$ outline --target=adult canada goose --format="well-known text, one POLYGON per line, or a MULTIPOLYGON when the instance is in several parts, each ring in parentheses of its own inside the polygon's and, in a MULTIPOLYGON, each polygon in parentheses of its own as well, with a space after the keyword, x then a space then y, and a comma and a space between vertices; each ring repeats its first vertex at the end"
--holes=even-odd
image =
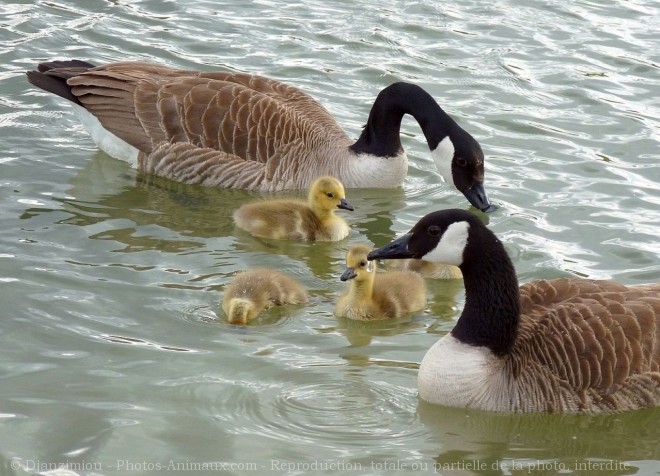
POLYGON ((336 209, 354 210, 353 206, 346 201, 344 187, 335 177, 323 176, 314 181, 309 191, 307 202, 295 198, 285 199, 270 199, 260 200, 243 205, 235 211, 233 217, 237 226, 258 237, 274 239, 283 239, 309 241, 338 241, 348 236, 350 229, 347 223, 335 214, 336 209))
POLYGON ((400 141, 400 124, 405 113, 415 117, 423 131, 437 168, 446 181, 462 192, 473 206, 482 211, 493 210, 484 190, 484 156, 478 142, 443 111, 432 97, 419 86, 402 82, 395 83, 381 91, 373 105, 363 132, 356 142, 351 141, 327 110, 303 91, 278 81, 251 74, 227 72, 204 72, 175 69, 147 62, 117 62, 96 67, 84 60, 42 62, 35 71, 26 72, 30 83, 70 101, 98 147, 113 157, 129 161, 143 171, 182 182, 213 186, 271 191, 308 188, 318 175, 335 175, 349 188, 396 187, 402 184, 407 172, 407 158, 400 141))
POLYGON ((453 330, 433 345, 423 358, 418 375, 419 394, 422 399, 435 404, 500 411, 527 412, 614 412, 654 406, 660 404, 660 283, 628 287, 615 282, 565 278, 530 282, 519 288, 514 267, 501 242, 475 215, 461 210, 444 210, 424 216, 408 234, 369 254, 369 259, 417 258, 459 266, 463 274, 465 289, 465 307, 453 330))
POLYGON ((302 285, 294 279, 274 269, 259 268, 241 272, 235 276, 225 290, 222 302, 222 307, 227 317, 229 323, 245 325, 265 310, 277 305, 294 304, 302 304, 308 301, 307 295, 302 285))
POLYGON ((399 318, 411 312, 422 310, 426 305, 426 286, 421 275, 412 271, 396 271, 377 273, 376 263, 367 261, 367 256, 372 248, 363 244, 357 244, 350 248, 346 257, 346 268, 340 279, 344 281, 351 281, 349 288, 337 301, 334 312, 336 316, 359 320, 373 320, 393 318, 399 318))

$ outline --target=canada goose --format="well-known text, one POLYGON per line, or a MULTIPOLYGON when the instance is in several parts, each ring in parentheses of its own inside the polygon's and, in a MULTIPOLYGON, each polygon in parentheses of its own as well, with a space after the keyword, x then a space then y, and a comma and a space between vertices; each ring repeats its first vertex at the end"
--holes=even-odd
POLYGON ((276 305, 295 304, 302 304, 307 302, 307 295, 303 287, 299 282, 277 270, 265 268, 259 268, 241 272, 234 277, 225 290, 222 302, 222 308, 226 315, 229 323, 245 325, 249 321, 255 318, 263 311, 276 305))
POLYGON ((26 72, 29 83, 70 101, 98 147, 113 157, 129 161, 143 171, 187 183, 268 191, 308 188, 318 175, 335 175, 349 188, 384 188, 401 186, 407 172, 407 158, 400 141, 400 125, 404 114, 411 114, 420 125, 440 174, 466 196, 472 205, 482 211, 493 210, 484 190, 484 155, 478 142, 443 111, 432 97, 419 86, 402 82, 395 83, 381 91, 374 103, 361 136, 354 144, 325 108, 304 92, 278 81, 246 73, 179 70, 148 62, 119 62, 95 66, 83 60, 42 62, 35 71, 26 72))
POLYGON ((407 270, 417 272, 425 278, 441 279, 444 280, 462 279, 462 274, 460 270, 457 266, 442 264, 444 263, 433 263, 428 261, 416 259, 402 259, 400 260, 386 260, 385 264, 389 269, 396 270, 407 270))
POLYGON ((614 412, 653 406, 660 404, 660 283, 628 287, 612 281, 565 278, 530 282, 519 288, 514 267, 502 243, 477 217, 463 210, 444 210, 425 215, 408 234, 369 254, 369 259, 417 258, 459 266, 463 274, 465 289, 465 307, 453 330, 433 345, 423 358, 418 375, 419 396, 430 403, 487 410, 521 412, 614 412))
POLYGON ((406 314, 423 309, 426 305, 426 288, 423 278, 417 273, 410 271, 396 271, 377 273, 376 263, 367 261, 367 255, 371 251, 371 247, 362 244, 358 244, 351 247, 347 253, 346 260, 346 269, 341 276, 342 281, 352 280, 347 292, 338 299, 334 312, 336 316, 359 320, 372 320, 394 318, 399 318, 406 314))
POLYGON ((341 183, 333 177, 324 176, 318 178, 312 185, 309 191, 307 202, 297 199, 284 199, 260 200, 243 205, 235 211, 233 217, 237 226, 258 237, 276 239, 283 239, 307 241, 338 241, 348 236, 350 229, 347 223, 341 218, 335 215, 335 209, 355 210, 346 200, 344 188, 341 183))

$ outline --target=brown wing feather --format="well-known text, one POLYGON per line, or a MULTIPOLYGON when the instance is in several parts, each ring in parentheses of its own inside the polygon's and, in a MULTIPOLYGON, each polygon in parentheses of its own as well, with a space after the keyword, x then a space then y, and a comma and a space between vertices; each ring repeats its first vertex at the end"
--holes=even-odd
POLYGON ((348 148, 352 142, 329 113, 317 101, 298 89, 268 78, 243 73, 221 72, 203 73, 141 62, 120 62, 97 67, 79 61, 43 63, 38 70, 28 73, 28 79, 34 84, 83 106, 100 121, 103 127, 141 152, 139 163, 149 162, 148 170, 161 170, 159 174, 180 180, 182 176, 192 177, 187 182, 219 186, 274 190, 289 188, 305 188, 320 174, 330 174, 336 171, 338 158, 350 153, 348 148), (174 166, 174 151, 183 151, 191 170, 184 171, 181 164, 174 166), (241 160, 257 164, 264 170, 247 167, 245 176, 239 166, 241 160), (163 143, 184 144, 203 149, 196 153, 189 147, 164 146, 163 143), (220 177, 219 170, 239 172, 239 177, 220 177), (202 179, 193 175, 201 165, 209 171, 202 179), (212 155, 207 148, 221 153, 212 155))
POLYGON ((278 81, 248 74, 223 72, 203 73, 174 69, 142 62, 122 62, 82 71, 79 67, 68 81, 76 98, 111 132, 148 155, 160 141, 187 142, 197 146, 217 149, 244 159, 264 163, 273 157, 277 158, 279 149, 299 140, 301 134, 312 136, 322 134, 327 140, 346 139, 345 134, 332 117, 317 101, 301 91, 278 81))
POLYGON ((520 363, 514 368, 521 385, 536 386, 542 378, 551 383, 547 391, 560 396, 561 402, 555 401, 547 393, 548 405, 560 408, 575 406, 579 409, 614 408, 629 405, 639 387, 655 381, 656 391, 646 391, 646 398, 660 399, 659 347, 660 343, 660 285, 632 288, 608 281, 573 280, 559 279, 531 283, 521 287, 522 314, 519 335, 513 355, 520 363))
POLYGON ((158 108, 158 85, 151 82, 143 81, 136 84, 132 105, 134 106, 134 113, 139 122, 144 132, 144 136, 140 142, 141 146, 136 147, 141 151, 148 152, 153 150, 157 144, 168 140, 167 136, 163 130, 160 112, 158 108))
POLYGON ((208 148, 201 148, 188 143, 178 143, 160 142, 150 154, 140 154, 138 168, 148 173, 185 183, 231 188, 257 188, 258 184, 263 182, 265 171, 261 165, 255 162, 248 162, 239 157, 220 151, 208 148))

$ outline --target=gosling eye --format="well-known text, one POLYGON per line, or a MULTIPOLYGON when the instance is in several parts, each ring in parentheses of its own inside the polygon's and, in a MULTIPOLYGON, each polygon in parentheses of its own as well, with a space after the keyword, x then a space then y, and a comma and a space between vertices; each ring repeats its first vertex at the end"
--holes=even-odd
POLYGON ((437 236, 439 235, 441 231, 440 227, 433 225, 428 228, 428 233, 432 236, 437 236))
POLYGON ((363 268, 367 265, 367 261, 366 260, 362 260, 359 265, 362 269, 363 268))
POLYGON ((334 199, 334 194, 331 192, 327 192, 326 195, 327 197, 332 199, 333 197, 334 199))
POLYGON ((467 165, 467 161, 465 158, 461 157, 457 157, 456 160, 457 165, 460 167, 466 167, 467 165))

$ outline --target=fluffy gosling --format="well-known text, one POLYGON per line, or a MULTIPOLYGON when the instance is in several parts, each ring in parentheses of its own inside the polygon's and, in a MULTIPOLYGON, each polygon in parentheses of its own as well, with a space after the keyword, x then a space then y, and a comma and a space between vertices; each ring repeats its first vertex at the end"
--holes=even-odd
POLYGON ((426 285, 420 274, 412 271, 394 271, 377 273, 377 267, 375 262, 367 260, 367 256, 371 249, 368 245, 359 244, 351 247, 346 256, 347 267, 341 276, 342 281, 351 281, 349 288, 337 301, 334 312, 336 316, 357 320, 374 320, 394 318, 400 318, 406 314, 424 309, 426 305, 426 285))
POLYGON ((235 224, 255 236, 263 238, 308 241, 339 241, 348 236, 350 229, 347 223, 341 218, 335 215, 336 208, 353 211, 354 207, 346 201, 344 188, 341 182, 333 177, 323 176, 316 179, 309 190, 307 202, 297 199, 282 199, 262 200, 241 206, 233 215, 235 224))
POLYGON ((229 323, 245 325, 265 310, 277 305, 294 304, 304 304, 308 299, 306 291, 298 281, 276 270, 263 268, 241 272, 235 276, 225 290, 222 303, 222 308, 227 317, 229 323))

